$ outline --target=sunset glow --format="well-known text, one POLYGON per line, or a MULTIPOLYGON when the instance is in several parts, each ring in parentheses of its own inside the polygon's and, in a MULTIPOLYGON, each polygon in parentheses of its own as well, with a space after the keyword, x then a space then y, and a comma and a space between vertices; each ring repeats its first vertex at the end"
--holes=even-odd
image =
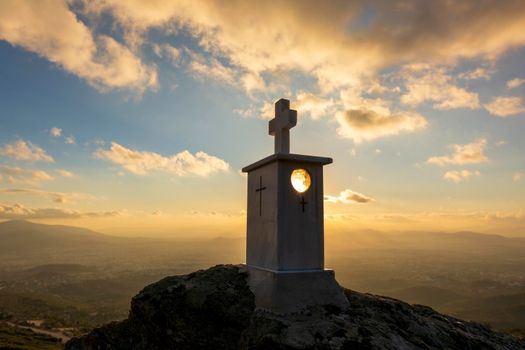
POLYGON ((384 2, 346 1, 119 1, 115 0, 29 1, 8 0, 0 2, 0 220, 17 219, 82 226, 116 234, 178 237, 241 236, 245 235, 246 179, 239 169, 273 153, 273 137, 268 135, 268 120, 274 117, 274 104, 280 97, 289 99, 298 116, 297 127, 291 130, 291 153, 332 157, 335 162, 324 170, 326 235, 345 230, 368 229, 390 231, 448 231, 471 230, 517 236, 525 234, 525 1, 400 1, 384 2))

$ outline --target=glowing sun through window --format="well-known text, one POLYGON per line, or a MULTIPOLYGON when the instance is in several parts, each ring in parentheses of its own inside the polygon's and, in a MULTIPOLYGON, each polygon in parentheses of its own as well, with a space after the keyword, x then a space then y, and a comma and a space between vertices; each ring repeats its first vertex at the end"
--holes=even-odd
POLYGON ((297 192, 302 193, 303 193, 308 190, 311 184, 311 178, 307 170, 303 169, 294 169, 291 175, 291 182, 293 187, 297 192))

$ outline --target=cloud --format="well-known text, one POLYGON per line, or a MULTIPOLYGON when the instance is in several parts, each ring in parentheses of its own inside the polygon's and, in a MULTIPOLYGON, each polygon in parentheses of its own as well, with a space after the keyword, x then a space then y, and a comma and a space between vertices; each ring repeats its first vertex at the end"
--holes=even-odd
MULTIPOLYGON (((180 0, 167 2, 103 0, 53 1, 28 2, 20 0, 0 2, 0 38, 38 54, 99 89, 130 89, 140 92, 158 87, 157 66, 145 60, 153 53, 140 51, 145 47, 156 55, 168 58, 184 71, 197 78, 216 81, 251 93, 294 95, 297 90, 309 97, 304 99, 302 108, 315 119, 333 113, 328 106, 313 100, 312 95, 328 101, 340 90, 350 88, 369 94, 385 94, 396 91, 403 91, 401 99, 404 104, 414 107, 429 101, 436 109, 479 108, 479 96, 460 85, 445 67, 454 67, 465 59, 493 63, 508 50, 525 45, 525 4, 520 0, 472 2, 464 3, 408 0, 401 2, 336 1, 328 4, 305 1, 250 2, 233 0, 226 5, 220 2, 180 0), (394 71, 408 62, 416 62, 434 68, 407 75, 400 86, 386 86, 382 80, 384 70, 394 71), (167 40, 187 43, 191 50, 164 44, 167 40), (98 33, 107 28, 106 35, 98 33)), ((466 79, 485 78, 491 75, 491 66, 454 75, 466 79)), ((406 120, 417 121, 413 114, 411 118, 392 118, 402 122, 382 136, 408 131, 406 120)), ((345 128, 339 127, 340 134, 355 136, 345 128)), ((340 125, 344 125, 345 113, 340 113, 338 120, 340 125)), ((382 113, 389 116, 407 115, 407 113, 382 113)), ((346 111, 364 109, 345 107, 346 111)))
POLYGON ((508 80, 506 84, 508 89, 513 89, 518 87, 524 84, 525 83, 525 79, 515 78, 516 79, 508 80))
POLYGON ((268 86, 264 80, 260 75, 252 73, 244 73, 240 78, 242 85, 247 93, 251 94, 254 91, 264 91, 271 92, 272 90, 276 90, 276 85, 268 86))
POLYGON ((324 198, 325 202, 348 204, 355 203, 367 203, 375 200, 358 192, 353 191, 350 189, 346 189, 337 196, 325 195, 324 198))
POLYGON ((485 149, 487 145, 487 140, 484 138, 480 138, 480 139, 471 143, 467 144, 454 144, 450 146, 454 149, 454 153, 451 155, 430 157, 427 161, 428 164, 433 164, 437 165, 442 166, 449 164, 461 165, 466 164, 476 164, 486 162, 488 159, 485 154, 485 149))
POLYGON ((520 181, 523 177, 524 174, 520 172, 515 172, 512 177, 512 180, 515 182, 520 181))
MULTIPOLYGON (((305 91, 301 91, 296 94, 295 98, 290 101, 290 108, 297 110, 299 118, 310 117, 315 120, 324 117, 332 118, 335 113, 336 104, 332 98, 325 98, 305 91)), ((246 118, 253 117, 257 117, 265 120, 269 120, 275 118, 275 112, 274 103, 270 102, 264 102, 260 108, 251 107, 247 109, 235 109, 234 112, 246 118)))
POLYGON ((480 80, 478 79, 490 80, 491 76, 496 72, 493 68, 480 67, 476 68, 476 69, 459 74, 459 78, 467 80, 480 80))
POLYGON ((502 117, 506 117, 522 113, 525 113, 525 107, 523 104, 522 98, 517 96, 513 97, 498 96, 494 97, 490 103, 484 105, 485 109, 490 113, 497 116, 502 117))
POLYGON ((12 204, 8 203, 0 203, 0 219, 48 219, 55 218, 53 219, 83 218, 87 217, 92 218, 99 218, 120 216, 123 213, 116 211, 83 212, 71 209, 59 208, 29 208, 17 203, 12 204))
POLYGON ((167 214, 160 210, 156 210, 152 211, 150 215, 156 217, 161 217, 166 215, 167 214))
POLYGON ((202 61, 192 61, 189 67, 190 71, 199 77, 204 78, 211 78, 225 84, 233 85, 235 82, 235 74, 233 70, 225 66, 216 59, 212 59, 210 62, 202 61))
MULTIPOLYGON (((338 105, 332 98, 326 98, 304 91, 300 91, 295 96, 295 98, 290 98, 290 108, 297 110, 299 118, 309 117, 315 120, 325 117, 333 119, 338 105)), ((273 102, 266 101, 259 107, 252 105, 248 108, 244 109, 235 109, 232 111, 244 118, 251 118, 253 117, 265 120, 272 120, 275 116, 275 103, 273 102)))
POLYGON ((447 109, 464 108, 475 109, 480 107, 478 93, 470 92, 462 88, 455 85, 452 77, 448 75, 445 68, 441 67, 437 68, 426 65, 409 65, 404 68, 402 74, 408 91, 401 97, 401 103, 406 105, 415 106, 427 101, 434 102, 433 107, 437 109, 447 109))
POLYGON ((165 57, 169 58, 172 63, 176 66, 180 65, 182 61, 182 54, 181 50, 171 45, 167 44, 160 45, 155 43, 152 45, 154 53, 159 57, 165 57))
POLYGON ((326 99, 307 92, 298 92, 295 99, 291 103, 291 108, 296 109, 300 116, 307 115, 314 119, 318 119, 322 117, 329 116, 334 113, 333 109, 334 105, 333 99, 326 99))
POLYGON ((100 139, 93 139, 86 141, 84 144, 85 147, 98 146, 98 147, 103 146, 105 145, 105 141, 100 139))
POLYGON ((426 127, 427 123, 426 119, 418 113, 412 112, 403 112, 391 114, 389 113, 379 113, 371 109, 361 108, 363 109, 355 109, 347 110, 342 113, 338 113, 336 117, 339 124, 337 132, 340 136, 352 139, 357 143, 391 135, 396 135, 405 132, 413 132, 426 127))
POLYGON ((179 176, 187 176, 192 175, 206 177, 213 173, 222 171, 224 172, 229 170, 229 164, 223 160, 201 151, 193 154, 186 150, 171 156, 167 157, 154 152, 140 151, 129 149, 113 141, 109 150, 100 149, 95 152, 95 156, 101 159, 105 159, 121 166, 126 170, 137 175, 146 175, 152 172, 160 171, 179 176))
POLYGON ((70 137, 66 137, 64 142, 67 144, 74 145, 76 144, 76 140, 74 136, 68 136, 70 137))
POLYGON ((322 3, 282 1, 274 2, 256 2, 230 1, 228 7, 219 2, 209 1, 196 2, 180 0, 161 3, 145 1, 96 0, 84 2, 84 9, 91 15, 110 14, 123 29, 129 38, 143 37, 150 30, 154 29, 174 33, 182 33, 196 37, 199 47, 217 57, 224 57, 239 74, 249 73, 253 78, 271 75, 278 79, 293 71, 307 74, 315 79, 323 91, 363 84, 380 69, 409 61, 439 63, 478 58, 493 60, 509 49, 525 44, 523 25, 525 18, 525 4, 519 0, 459 3, 449 2, 421 2, 414 0, 400 2, 384 2, 346 1, 322 3), (366 22, 361 21, 366 15, 366 22))
POLYGON ((62 132, 62 129, 61 129, 57 127, 53 127, 52 129, 51 127, 50 134, 51 136, 57 138, 55 137, 60 137, 62 132))
POLYGON ((168 44, 164 45, 164 50, 167 54, 174 64, 178 64, 178 62, 180 59, 181 55, 180 50, 175 47, 168 44))
POLYGON ((0 192, 3 193, 15 195, 29 195, 33 196, 42 197, 50 200, 55 203, 62 204, 68 202, 74 202, 75 200, 79 200, 94 199, 94 197, 86 194, 78 193, 71 193, 57 192, 38 190, 34 189, 18 188, 5 188, 0 190, 0 192))
POLYGON ((94 36, 92 31, 77 16, 70 8, 70 1, 29 1, 8 0, 0 2, 0 39, 35 53, 60 67, 66 71, 86 80, 89 84, 100 90, 115 89, 129 89, 140 92, 157 86, 157 73, 155 65, 146 65, 128 48, 111 37, 104 35, 94 36))
POLYGON ((212 57, 208 58, 194 51, 186 49, 186 52, 190 58, 190 63, 188 67, 189 71, 195 76, 202 79, 210 78, 227 85, 234 85, 236 81, 236 72, 231 68, 226 66, 216 58, 212 57))
POLYGON ((259 111, 259 114, 262 119, 269 120, 273 119, 275 116, 275 111, 274 104, 275 103, 267 102, 263 104, 259 111))
MULTIPOLYGON (((410 62, 452 66, 463 59, 493 62, 510 49, 525 45, 525 4, 519 0, 455 3, 451 2, 406 0, 402 2, 339 1, 328 4, 303 1, 251 2, 233 0, 226 6, 220 2, 179 0, 166 2, 109 0, 45 1, 36 2, 7 0, 0 3, 0 38, 38 54, 101 90, 116 89, 130 89, 140 92, 158 87, 157 66, 145 61, 148 55, 141 52, 143 47, 153 48, 155 55, 166 57, 199 79, 213 79, 251 94, 259 91, 265 94, 287 92, 297 86, 307 94, 305 85, 316 85, 315 95, 325 96, 334 91, 351 87, 369 93, 386 93, 400 88, 383 86, 379 72, 410 62), (192 51, 154 41, 167 39, 162 36, 191 43, 192 51), (122 34, 123 40, 99 33, 106 27, 112 28, 109 32, 122 34)), ((438 109, 463 108, 479 108, 478 95, 457 85, 448 74, 444 73, 419 83, 408 80, 404 101, 411 106, 430 100, 438 109), (441 85, 436 87, 431 84, 441 79, 441 85)), ((482 67, 463 74, 464 79, 485 78, 491 73, 490 68, 482 67)))
POLYGON ((452 181, 456 183, 460 182, 474 176, 480 176, 480 172, 478 171, 461 170, 459 171, 448 171, 444 174, 443 178, 447 180, 452 181))
POLYGON ((53 180, 54 178, 46 172, 41 170, 37 170, 25 169, 17 167, 12 167, 3 165, 5 166, 0 166, 0 180, 3 176, 9 183, 17 184, 21 184, 34 185, 40 182, 53 180))
POLYGON ((252 107, 245 109, 237 108, 232 111, 237 114, 238 114, 243 118, 249 118, 253 117, 257 114, 257 110, 253 107, 252 107))
POLYGON ((73 177, 76 175, 73 172, 61 169, 59 169, 55 171, 61 176, 64 177, 73 177))
POLYGON ((0 148, 0 155, 8 157, 19 160, 35 161, 39 161, 54 162, 54 158, 49 155, 40 147, 31 143, 30 141, 19 140, 10 144, 4 144, 4 146, 0 148))
POLYGON ((192 217, 196 218, 200 218, 204 220, 207 220, 211 218, 240 218, 246 216, 246 210, 232 211, 216 211, 214 210, 210 211, 188 210, 183 213, 183 215, 192 217))

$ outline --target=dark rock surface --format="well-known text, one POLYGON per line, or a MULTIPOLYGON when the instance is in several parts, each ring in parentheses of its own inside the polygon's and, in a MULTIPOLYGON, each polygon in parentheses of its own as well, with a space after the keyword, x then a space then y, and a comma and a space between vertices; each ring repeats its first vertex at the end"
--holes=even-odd
POLYGON ((96 350, 123 349, 157 350, 165 349, 393 349, 525 349, 525 341, 493 331, 477 323, 464 321, 440 314, 426 306, 412 305, 393 299, 344 290, 351 306, 344 311, 332 305, 315 306, 296 314, 280 315, 255 309, 254 297, 246 282, 246 271, 240 266, 226 265, 216 267, 182 276, 168 277, 147 287, 132 299, 129 319, 103 326, 84 336, 70 340, 66 345, 65 350, 90 349, 96 350))

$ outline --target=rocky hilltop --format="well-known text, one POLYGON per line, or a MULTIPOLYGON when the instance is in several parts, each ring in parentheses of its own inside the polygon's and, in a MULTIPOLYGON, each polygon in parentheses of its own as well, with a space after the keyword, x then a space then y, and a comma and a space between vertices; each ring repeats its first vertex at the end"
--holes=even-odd
POLYGON ((70 340, 66 345, 65 350, 94 349, 98 350, 121 349, 159 350, 165 349, 394 349, 525 349, 525 341, 493 331, 477 323, 465 321, 441 314, 426 306, 412 305, 390 298, 344 290, 350 306, 344 310, 330 304, 311 307, 292 314, 280 315, 256 308, 254 296, 247 282, 247 271, 243 266, 221 265, 212 268, 181 276, 168 277, 148 286, 132 299, 131 308, 128 319, 103 326, 81 337, 70 340))

